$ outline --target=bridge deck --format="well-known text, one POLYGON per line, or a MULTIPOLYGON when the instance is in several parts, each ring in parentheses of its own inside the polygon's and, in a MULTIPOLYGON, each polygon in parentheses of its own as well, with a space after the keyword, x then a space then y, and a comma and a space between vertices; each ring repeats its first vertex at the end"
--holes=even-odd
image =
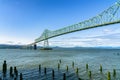
POLYGON ((35 41, 29 45, 33 45, 34 44, 48 39, 62 35, 74 32, 84 30, 93 28, 100 27, 113 24, 117 24, 120 23, 120 8, 119 10, 120 5, 120 1, 119 1, 117 2, 112 6, 111 6, 107 9, 105 10, 100 14, 94 17, 84 21, 77 24, 72 25, 70 26, 64 27, 64 28, 53 31, 48 30, 46 29, 39 38, 35 39, 35 41))

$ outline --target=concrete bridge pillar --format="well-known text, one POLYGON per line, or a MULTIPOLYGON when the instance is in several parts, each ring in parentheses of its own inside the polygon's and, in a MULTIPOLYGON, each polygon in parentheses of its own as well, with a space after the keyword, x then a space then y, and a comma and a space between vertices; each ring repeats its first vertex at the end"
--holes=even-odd
POLYGON ((37 44, 34 44, 34 50, 38 49, 37 48, 37 44))

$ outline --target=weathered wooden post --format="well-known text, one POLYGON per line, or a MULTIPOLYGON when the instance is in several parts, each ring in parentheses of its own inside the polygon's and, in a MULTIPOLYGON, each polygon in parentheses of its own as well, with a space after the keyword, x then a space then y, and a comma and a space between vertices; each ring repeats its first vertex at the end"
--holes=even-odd
POLYGON ((54 68, 52 71, 52 76, 53 80, 54 80, 54 68))
POLYGON ((117 70, 113 69, 113 77, 116 78, 116 71, 117 70))
POLYGON ((74 62, 72 62, 72 66, 74 69, 74 62))
POLYGON ((60 64, 58 62, 58 71, 60 68, 60 64))
POLYGON ((16 74, 16 70, 17 70, 15 65, 14 70, 14 74, 16 74))
POLYGON ((80 69, 76 68, 76 74, 78 74, 79 70, 80 69))
POLYGON ((66 67, 66 71, 68 72, 68 64, 66 67))
POLYGON ((13 69, 11 65, 10 70, 10 77, 13 77, 13 69))
POLYGON ((18 70, 16 70, 16 77, 18 77, 18 70))
POLYGON ((3 67, 3 75, 6 76, 7 70, 7 65, 6 60, 4 60, 3 67))
POLYGON ((108 70, 107 79, 107 80, 111 80, 111 76, 109 71, 108 70))
POLYGON ((88 70, 88 64, 86 64, 86 70, 88 70))
POLYGON ((22 73, 20 73, 20 80, 23 80, 22 73))
POLYGON ((44 69, 44 73, 46 76, 46 66, 44 69))
POLYGON ((63 80, 66 80, 66 75, 67 74, 63 73, 63 80))
POLYGON ((59 61, 60 65, 61 63, 61 58, 59 61))
POLYGON ((92 74, 90 70, 88 73, 89 78, 91 79, 92 78, 92 74))
POLYGON ((41 63, 39 66, 39 73, 41 70, 41 63))
POLYGON ((102 65, 100 65, 100 71, 102 74, 102 65))
POLYGON ((15 65, 14 69, 14 73, 16 76, 17 78, 18 74, 18 71, 15 65))

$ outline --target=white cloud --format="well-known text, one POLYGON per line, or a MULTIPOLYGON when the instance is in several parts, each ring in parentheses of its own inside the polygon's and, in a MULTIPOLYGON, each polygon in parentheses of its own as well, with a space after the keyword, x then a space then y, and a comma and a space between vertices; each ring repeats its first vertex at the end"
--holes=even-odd
POLYGON ((31 42, 34 42, 28 39, 21 38, 17 38, 5 36, 1 38, 0 39, 0 44, 12 44, 12 45, 17 44, 20 45, 33 43, 31 42))
POLYGON ((113 31, 109 29, 105 29, 103 30, 104 34, 108 34, 113 32, 113 31))
POLYGON ((65 37, 63 41, 63 39, 60 39, 56 41, 53 40, 53 42, 51 39, 50 44, 50 45, 55 46, 62 46, 67 47, 65 46, 69 47, 80 46, 87 47, 102 46, 120 46, 120 33, 117 33, 113 34, 109 34, 101 36, 91 37, 81 38, 77 37, 79 38, 75 37, 77 38, 73 37, 75 38, 72 37, 68 39, 67 37, 65 40, 65 37))

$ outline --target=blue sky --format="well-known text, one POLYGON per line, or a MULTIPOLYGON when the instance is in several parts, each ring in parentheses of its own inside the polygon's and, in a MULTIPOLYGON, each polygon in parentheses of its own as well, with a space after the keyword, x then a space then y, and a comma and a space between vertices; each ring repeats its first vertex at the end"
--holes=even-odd
MULTIPOLYGON (((115 3, 118 0, 0 0, 0 43, 2 44, 6 43, 13 44, 28 44, 34 41, 34 39, 38 38, 42 33, 45 29, 54 30, 58 29, 77 23, 88 19, 95 16, 115 3)), ((101 28, 97 28, 88 30, 81 31, 65 35, 54 38, 49 40, 51 46, 119 46, 120 44, 120 29, 119 24, 115 25, 106 26, 101 28)))

